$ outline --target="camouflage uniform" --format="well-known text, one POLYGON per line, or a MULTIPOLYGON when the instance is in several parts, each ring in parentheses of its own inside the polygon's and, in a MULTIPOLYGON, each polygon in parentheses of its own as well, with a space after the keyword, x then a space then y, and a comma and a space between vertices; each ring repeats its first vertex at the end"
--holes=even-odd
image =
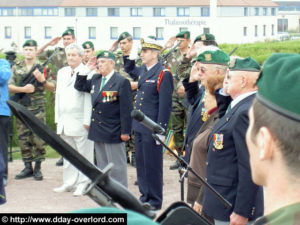
POLYGON ((300 223, 300 203, 297 203, 281 208, 270 214, 257 219, 254 224, 255 225, 299 225, 300 223))
POLYGON ((174 146, 177 151, 181 153, 182 148, 184 140, 184 130, 186 114, 184 104, 183 106, 182 102, 184 98, 183 96, 178 96, 177 91, 180 86, 182 86, 182 82, 189 74, 191 69, 190 65, 182 62, 184 57, 181 54, 179 50, 175 50, 169 57, 167 60, 166 67, 170 68, 172 72, 173 76, 174 84, 174 90, 172 98, 172 113, 171 115, 172 127, 174 135, 174 146))
MULTIPOLYGON (((21 149, 22 159, 26 162, 37 161, 41 161, 45 159, 45 142, 40 139, 20 121, 18 121, 17 126, 19 145, 21 149)), ((29 111, 30 111, 40 120, 44 123, 46 118, 45 105, 45 96, 44 88, 42 84, 37 84, 39 85, 35 85, 35 89, 34 93, 26 94, 31 101, 25 105, 29 111)), ((16 63, 12 69, 13 70, 13 74, 8 83, 14 85, 18 87, 22 78, 28 71, 26 67, 25 61, 21 61, 16 63)), ((55 83, 52 77, 47 74, 46 77, 47 81, 55 83)), ((41 64, 38 60, 35 64, 41 64)), ((21 104, 25 104, 23 101, 21 104)))

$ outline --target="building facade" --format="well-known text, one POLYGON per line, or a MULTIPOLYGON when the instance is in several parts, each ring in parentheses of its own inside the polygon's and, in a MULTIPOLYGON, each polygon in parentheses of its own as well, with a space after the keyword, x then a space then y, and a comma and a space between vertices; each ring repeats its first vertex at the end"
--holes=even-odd
POLYGON ((0 5, 0 35, 1 39, 0 48, 4 48, 14 42, 20 47, 26 39, 34 39, 38 41, 39 45, 43 45, 56 36, 60 36, 65 29, 72 27, 75 31, 78 43, 82 43, 87 40, 93 41, 96 49, 107 49, 124 30, 130 32, 136 40, 149 35, 154 35, 163 44, 172 36, 183 30, 190 30, 192 39, 200 34, 209 32, 215 35, 218 43, 247 43, 269 39, 275 39, 277 34, 277 21, 278 5, 270 0, 252 0, 250 4, 242 0, 189 0, 183 1, 175 0, 163 1, 155 0, 149 1, 143 0, 119 1, 99 0, 54 0, 50 1, 42 0, 1 0, 0 5))

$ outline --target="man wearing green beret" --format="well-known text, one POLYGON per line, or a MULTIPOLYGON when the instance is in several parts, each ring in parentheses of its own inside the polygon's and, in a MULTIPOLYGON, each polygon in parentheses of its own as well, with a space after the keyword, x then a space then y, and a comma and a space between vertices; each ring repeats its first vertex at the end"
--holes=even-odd
MULTIPOLYGON (((42 121, 45 122, 46 118, 45 103, 45 89, 46 89, 52 92, 55 90, 55 82, 50 74, 49 70, 43 67, 41 71, 37 69, 30 75, 35 77, 34 83, 30 84, 22 84, 21 81, 24 76, 31 70, 31 68, 41 63, 37 60, 37 42, 34 40, 27 40, 23 45, 24 60, 19 61, 12 67, 13 75, 10 79, 8 85, 10 93, 25 93, 24 97, 19 102, 28 108, 27 109, 34 113, 35 116, 42 121)), ((44 179, 40 170, 42 161, 45 160, 45 143, 29 130, 22 122, 18 121, 17 127, 19 143, 23 160, 25 164, 25 168, 20 173, 16 175, 15 179, 22 179, 34 176, 35 181, 44 179), (33 170, 32 166, 32 162, 35 161, 35 166, 33 170)))
MULTIPOLYGON (((206 181, 214 188, 228 201, 232 204, 232 208, 226 208, 216 197, 211 191, 205 188, 203 202, 203 213, 213 218, 216 225, 227 224, 239 224, 244 225, 249 224, 253 224, 254 220, 263 214, 264 207, 263 202, 263 189, 252 182, 249 158, 249 153, 247 147, 245 138, 247 129, 249 123, 248 112, 257 91, 256 82, 260 72, 260 66, 256 61, 249 57, 244 59, 238 59, 230 65, 230 70, 226 80, 228 87, 227 91, 233 100, 228 107, 226 114, 218 121, 212 130, 209 138, 206 165, 206 181)), ((205 60, 209 58, 204 54, 205 60)))
POLYGON ((90 60, 96 60, 95 52, 94 50, 94 46, 93 42, 89 41, 87 41, 83 43, 82 46, 84 50, 83 64, 87 64, 90 60))
MULTIPOLYGON (((178 33, 175 37, 171 38, 166 45, 167 47, 171 48, 176 40, 177 43, 180 43, 177 48, 166 60, 165 66, 171 69, 173 77, 174 83, 174 90, 172 98, 172 111, 171 118, 174 141, 174 147, 178 154, 181 155, 183 154, 182 149, 184 138, 184 131, 186 116, 186 112, 185 107, 182 102, 185 96, 185 92, 184 88, 182 84, 182 80, 190 73, 190 68, 182 68, 178 70, 178 67, 182 61, 184 57, 189 50, 189 45, 191 41, 190 38, 190 31, 183 31, 178 33)), ((179 162, 176 162, 170 166, 171 171, 179 167, 179 162)))
POLYGON ((255 225, 289 225, 300 224, 300 196, 299 192, 300 188, 300 153, 299 149, 300 143, 300 106, 299 102, 300 90, 300 70, 299 66, 300 54, 295 54, 277 53, 270 56, 264 64, 261 75, 257 83, 258 87, 258 92, 249 113, 250 122, 247 133, 246 138, 250 156, 250 162, 253 181, 257 184, 266 187, 265 190, 266 197, 265 202, 265 216, 256 220, 255 225))
POLYGON ((95 153, 97 165, 100 169, 104 169, 109 163, 115 164, 110 172, 111 176, 122 184, 127 188, 127 167, 125 147, 125 143, 130 139, 131 127, 131 118, 130 114, 132 109, 132 97, 130 83, 129 81, 118 73, 114 71, 115 57, 113 53, 108 51, 102 51, 97 56, 97 74, 94 74, 91 79, 87 79, 87 76, 83 74, 78 74, 76 80, 75 87, 77 90, 90 93, 92 98, 92 118, 88 134, 88 138, 95 142, 95 153))

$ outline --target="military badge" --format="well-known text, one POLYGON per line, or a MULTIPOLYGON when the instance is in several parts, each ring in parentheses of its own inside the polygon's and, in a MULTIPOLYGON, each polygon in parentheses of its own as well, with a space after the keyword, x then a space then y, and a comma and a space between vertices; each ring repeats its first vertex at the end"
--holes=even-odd
POLYGON ((207 61, 211 61, 212 59, 212 58, 211 54, 204 54, 206 62, 207 61))
POLYGON ((107 57, 109 56, 108 52, 104 52, 104 56, 107 57))
POLYGON ((29 43, 30 46, 33 46, 33 42, 31 40, 29 43))
POLYGON ((118 92, 117 91, 113 91, 113 100, 116 101, 117 99, 117 94, 118 92))
POLYGON ((141 44, 144 44, 144 39, 142 37, 140 40, 141 44))
POLYGON ((219 150, 223 149, 224 145, 223 147, 223 134, 217 134, 215 133, 213 137, 214 142, 213 144, 215 148, 215 149, 219 150))
POLYGON ((231 68, 235 66, 236 62, 236 59, 238 58, 232 57, 231 58, 229 62, 229 67, 231 68))
POLYGON ((103 91, 102 93, 103 99, 103 103, 106 103, 107 101, 107 95, 106 91, 103 91))
POLYGON ((91 48, 89 44, 88 43, 84 46, 86 46, 86 48, 91 48))
POLYGON ((201 41, 206 41, 206 36, 204 35, 201 36, 201 41))
POLYGON ((187 40, 188 35, 186 32, 184 35, 185 40, 186 38, 187 40))
POLYGON ((94 92, 94 87, 96 86, 93 85, 91 90, 90 93, 91 94, 95 93, 94 92))
POLYGON ((202 120, 203 122, 207 121, 207 120, 209 117, 209 115, 205 108, 202 108, 201 114, 202 116, 202 120))
POLYGON ((126 34, 124 34, 122 36, 124 40, 126 38, 126 34))
POLYGON ((69 31, 66 33, 69 35, 71 35, 71 32, 69 31))

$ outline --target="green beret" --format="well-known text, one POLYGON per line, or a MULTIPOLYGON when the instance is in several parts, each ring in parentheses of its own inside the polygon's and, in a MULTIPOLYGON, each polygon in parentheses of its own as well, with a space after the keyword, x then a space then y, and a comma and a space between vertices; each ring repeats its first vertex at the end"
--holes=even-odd
POLYGON ((37 42, 34 40, 28 40, 24 42, 23 47, 29 46, 30 47, 37 47, 37 42))
POLYGON ((66 35, 70 35, 74 36, 74 30, 70 28, 68 29, 67 30, 63 32, 62 37, 64 37, 66 35))
POLYGON ((83 43, 82 46, 85 50, 86 49, 93 48, 94 50, 94 45, 91 41, 87 41, 83 43))
POLYGON ((179 33, 176 35, 176 38, 180 38, 189 39, 190 37, 190 32, 188 31, 183 31, 179 33))
POLYGON ((131 36, 128 32, 125 32, 121 33, 118 39, 118 43, 119 42, 124 39, 128 37, 132 37, 131 36))
POLYGON ((115 57, 113 53, 109 51, 104 50, 103 52, 102 50, 99 54, 98 52, 97 59, 100 58, 102 58, 113 59, 111 60, 115 61, 115 57))
POLYGON ((300 92, 300 69, 299 65, 300 59, 300 54, 276 53, 268 58, 264 64, 261 75, 257 83, 258 87, 257 99, 263 104, 271 109, 284 116, 297 121, 300 122, 300 106, 299 102, 300 92))
POLYGON ((234 59, 236 60, 231 60, 229 65, 229 69, 233 71, 252 71, 256 72, 260 71, 260 66, 255 60, 250 57, 248 57, 244 59, 236 58, 234 59))
POLYGON ((202 53, 197 56, 196 61, 198 61, 205 64, 214 64, 227 65, 230 59, 230 57, 224 52, 220 50, 215 50, 217 51, 206 51, 202 53))
POLYGON ((215 41, 215 36, 211 34, 207 33, 199 35, 198 35, 194 41, 194 43, 198 41, 204 41, 202 42, 209 41, 215 41))

